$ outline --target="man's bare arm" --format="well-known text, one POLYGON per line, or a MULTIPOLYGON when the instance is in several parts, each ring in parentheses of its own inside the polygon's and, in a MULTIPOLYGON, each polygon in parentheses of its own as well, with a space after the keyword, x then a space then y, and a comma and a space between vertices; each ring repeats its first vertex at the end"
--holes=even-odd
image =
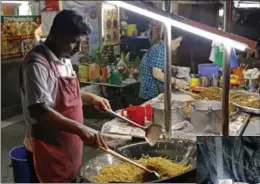
POLYGON ((38 121, 38 122, 42 122, 47 125, 51 126, 60 130, 64 132, 75 134, 81 136, 83 125, 62 115, 50 107, 45 104, 38 104, 30 106, 29 107, 30 117, 38 121))
POLYGON ((85 92, 81 92, 81 97, 83 102, 85 103, 89 103, 93 104, 94 100, 96 96, 96 95, 91 93, 85 92))
POLYGON ((102 111, 102 112, 106 112, 106 109, 111 109, 111 108, 110 104, 108 100, 104 98, 91 93, 83 92, 81 92, 81 96, 83 103, 89 103, 93 104, 96 109, 102 111))
POLYGON ((96 148, 100 146, 107 148, 108 148, 105 142, 100 134, 95 131, 92 130, 86 126, 80 123, 65 117, 56 111, 52 108, 44 104, 38 104, 29 107, 30 117, 41 122, 37 122, 39 123, 43 123, 50 126, 51 127, 67 133, 69 133, 77 135, 82 139, 85 144, 94 148, 96 148))

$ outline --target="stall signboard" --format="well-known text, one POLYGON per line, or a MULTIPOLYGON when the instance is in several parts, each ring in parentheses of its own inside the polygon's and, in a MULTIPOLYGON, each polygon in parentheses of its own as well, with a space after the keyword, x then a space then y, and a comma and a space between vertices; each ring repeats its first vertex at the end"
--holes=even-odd
POLYGON ((4 59, 9 59, 23 56, 32 48, 37 44, 37 40, 35 37, 35 32, 39 27, 41 23, 41 17, 39 16, 1 16, 1 49, 1 58, 4 59))
POLYGON ((74 10, 80 12, 85 15, 88 20, 88 21, 92 27, 93 31, 92 29, 91 35, 90 33, 81 44, 81 50, 84 52, 88 52, 89 54, 90 55, 95 56, 100 46, 100 36, 101 32, 100 25, 100 15, 101 13, 99 9, 101 9, 97 6, 97 2, 91 1, 83 1, 79 2, 69 1, 62 1, 63 9, 74 10))
POLYGON ((120 37, 119 20, 119 9, 117 8, 104 8, 103 11, 103 26, 104 36, 104 40, 103 44, 106 45, 111 45, 118 44, 120 41, 120 37))
POLYGON ((93 30, 90 35, 89 33, 88 39, 89 49, 89 54, 93 56, 94 55, 99 51, 100 43, 100 31, 101 29, 99 28, 100 26, 98 19, 98 15, 100 14, 99 8, 98 10, 97 6, 90 6, 92 7, 88 7, 85 11, 86 16, 87 15, 89 23, 91 24, 93 30))

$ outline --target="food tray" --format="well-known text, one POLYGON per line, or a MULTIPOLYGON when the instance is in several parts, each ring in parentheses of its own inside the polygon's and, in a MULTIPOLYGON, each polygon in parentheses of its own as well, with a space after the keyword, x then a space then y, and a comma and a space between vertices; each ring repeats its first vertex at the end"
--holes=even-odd
POLYGON ((243 111, 249 113, 257 114, 260 115, 260 109, 247 107, 246 106, 242 106, 234 102, 234 99, 241 97, 241 96, 254 95, 259 99, 260 99, 260 95, 256 93, 249 93, 247 94, 243 94, 235 95, 232 99, 232 104, 236 106, 243 111))

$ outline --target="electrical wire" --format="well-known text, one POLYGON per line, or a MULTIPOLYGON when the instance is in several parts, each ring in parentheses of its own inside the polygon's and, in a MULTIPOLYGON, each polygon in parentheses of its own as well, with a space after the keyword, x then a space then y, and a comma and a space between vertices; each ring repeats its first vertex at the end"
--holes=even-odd
MULTIPOLYGON (((241 144, 241 139, 232 137, 231 140, 228 137, 227 139, 233 142, 227 143, 225 144, 224 149, 222 149, 224 159, 225 167, 226 169, 230 170, 232 174, 237 181, 242 180, 246 181, 247 179, 250 180, 258 180, 259 176, 259 169, 256 163, 256 166, 251 164, 250 159, 249 162, 244 162, 244 157, 246 153, 243 149, 243 144, 241 144), (237 145, 241 145, 238 149, 237 145), (234 139, 236 140, 234 144, 234 139)), ((206 165, 207 167, 213 182, 217 182, 216 173, 216 151, 221 149, 215 146, 217 145, 204 141, 202 141, 197 143, 198 144, 200 149, 201 149, 202 157, 208 159, 205 159, 206 165)), ((228 176, 223 176, 229 178, 231 178, 228 176)))

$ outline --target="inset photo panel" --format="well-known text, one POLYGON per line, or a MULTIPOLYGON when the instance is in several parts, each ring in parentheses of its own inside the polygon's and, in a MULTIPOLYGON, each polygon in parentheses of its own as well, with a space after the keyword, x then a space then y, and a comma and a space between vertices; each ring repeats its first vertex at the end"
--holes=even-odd
POLYGON ((255 184, 260 183, 260 137, 258 136, 239 137, 231 136, 201 136, 197 138, 197 174, 196 178, 197 180, 197 184, 237 184, 244 183, 255 184))

